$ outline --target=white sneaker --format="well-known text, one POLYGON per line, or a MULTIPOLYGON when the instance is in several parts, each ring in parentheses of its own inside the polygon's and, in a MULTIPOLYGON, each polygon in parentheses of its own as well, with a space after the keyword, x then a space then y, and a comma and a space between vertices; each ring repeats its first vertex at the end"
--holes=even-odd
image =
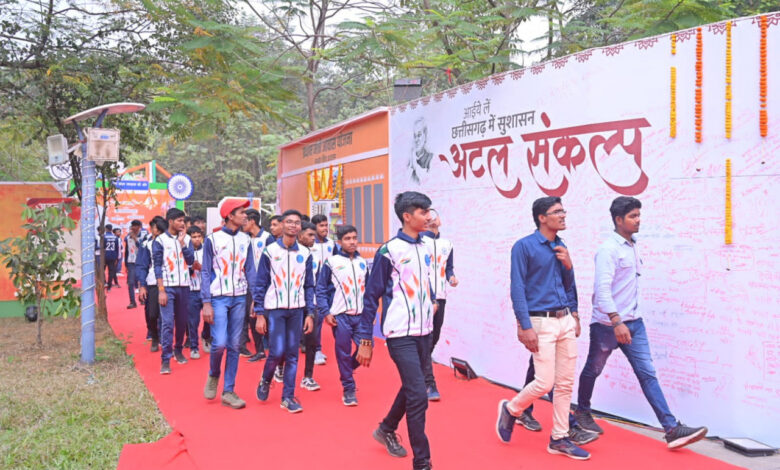
POLYGON ((327 356, 320 351, 317 351, 315 355, 315 362, 314 360, 315 365, 325 365, 327 360, 327 356))
POLYGON ((199 351, 197 350, 191 350, 190 354, 190 358, 193 359, 199 359, 200 357, 199 351))
POLYGON ((308 378, 304 377, 301 382, 300 387, 310 391, 316 391, 320 389, 320 385, 312 378, 308 378))
POLYGON ((277 366, 275 370, 274 376, 274 380, 279 383, 283 383, 283 370, 281 366, 277 366))

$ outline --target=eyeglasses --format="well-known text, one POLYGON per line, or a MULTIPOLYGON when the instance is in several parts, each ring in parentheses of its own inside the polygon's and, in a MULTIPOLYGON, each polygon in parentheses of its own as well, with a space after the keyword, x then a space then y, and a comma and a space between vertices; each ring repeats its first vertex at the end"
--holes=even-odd
POLYGON ((547 216, 551 216, 553 215, 558 216, 562 216, 567 214, 567 211, 562 209, 557 210, 549 213, 544 214, 547 216))

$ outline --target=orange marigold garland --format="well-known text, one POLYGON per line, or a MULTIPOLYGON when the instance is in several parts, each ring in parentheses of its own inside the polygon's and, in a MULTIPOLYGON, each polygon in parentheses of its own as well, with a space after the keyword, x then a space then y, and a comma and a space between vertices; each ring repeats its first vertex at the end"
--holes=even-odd
POLYGON ((676 48, 677 38, 676 34, 671 34, 670 38, 671 42, 671 53, 672 55, 676 55, 676 48))
POLYGON ((702 52, 703 47, 702 40, 702 28, 698 27, 696 33, 696 61, 695 68, 696 72, 695 107, 695 143, 702 143, 702 87, 703 75, 702 52))
POLYGON ((768 24, 766 15, 762 15, 760 19, 760 26, 761 30, 760 37, 760 135, 766 138, 768 131, 767 100, 767 32, 768 24))
POLYGON ((670 138, 676 138, 677 130, 676 96, 676 88, 677 74, 676 67, 671 67, 670 72, 670 138))
POLYGON ((726 159, 726 173, 725 196, 725 244, 732 244, 732 222, 733 224, 732 215, 732 203, 731 199, 732 193, 731 182, 732 184, 731 165, 731 159, 726 159))
POLYGON ((725 130, 726 138, 730 139, 732 135, 732 30, 732 22, 728 21, 726 24, 726 71, 725 112, 725 130))

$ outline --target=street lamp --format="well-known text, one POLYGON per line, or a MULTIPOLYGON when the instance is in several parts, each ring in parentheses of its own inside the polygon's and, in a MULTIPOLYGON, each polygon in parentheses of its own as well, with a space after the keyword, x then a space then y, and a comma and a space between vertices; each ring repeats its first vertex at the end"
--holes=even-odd
POLYGON ((95 359, 95 329, 94 325, 95 315, 95 272, 94 239, 96 170, 95 161, 87 159, 87 142, 84 131, 79 122, 92 117, 97 117, 93 128, 100 128, 106 115, 138 112, 144 109, 145 105, 137 103, 114 103, 96 107, 71 116, 65 119, 64 123, 73 123, 76 128, 81 148, 81 186, 82 190, 81 235, 82 280, 81 307, 81 362, 91 365, 95 359))

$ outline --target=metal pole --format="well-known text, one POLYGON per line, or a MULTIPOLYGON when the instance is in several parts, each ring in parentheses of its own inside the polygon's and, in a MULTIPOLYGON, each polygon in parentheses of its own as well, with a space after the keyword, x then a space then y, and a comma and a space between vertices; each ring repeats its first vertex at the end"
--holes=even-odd
MULTIPOLYGON (((95 219, 96 199, 95 195, 96 181, 96 173, 95 162, 87 159, 87 144, 85 136, 79 123, 74 121, 79 139, 81 143, 82 156, 81 161, 81 186, 82 190, 81 225, 82 274, 81 313, 81 362, 87 364, 94 364, 95 356, 95 254, 95 219)), ((100 127, 107 111, 104 111, 97 119, 95 127, 100 127)))

